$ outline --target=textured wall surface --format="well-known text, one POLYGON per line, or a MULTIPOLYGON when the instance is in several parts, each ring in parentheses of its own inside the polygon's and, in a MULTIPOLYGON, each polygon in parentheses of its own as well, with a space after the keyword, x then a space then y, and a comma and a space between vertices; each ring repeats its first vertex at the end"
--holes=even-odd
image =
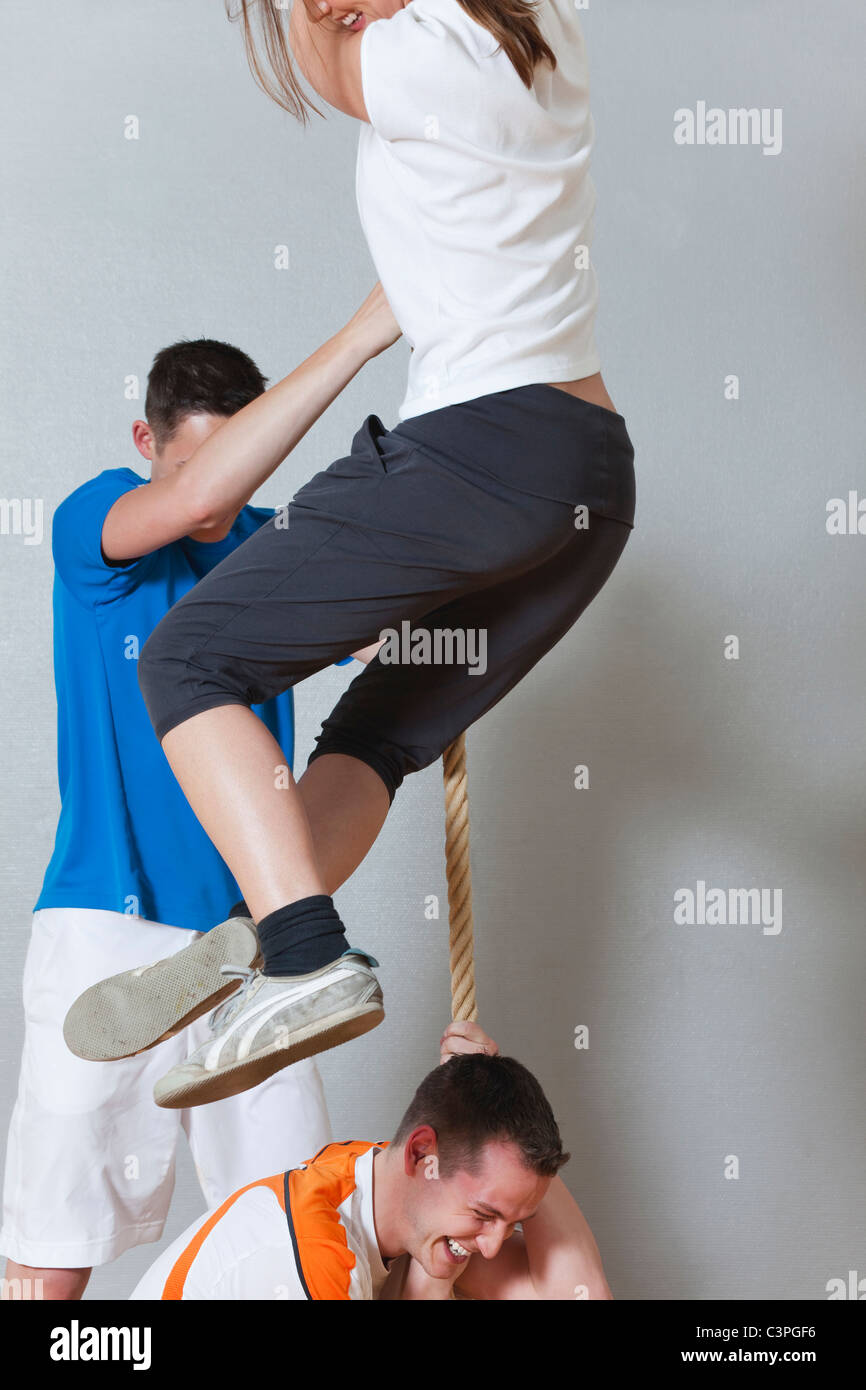
MULTIPOLYGON (((581 622, 469 736, 480 1022, 542 1079, 574 1158, 563 1173, 593 1226, 615 1294, 625 1298, 826 1298, 827 1281, 864 1266, 864 755, 866 491, 862 429, 865 13, 857 0, 818 9, 802 0, 697 5, 679 0, 593 0, 583 17, 591 61, 598 198, 593 256, 602 289, 598 333, 606 382, 636 446, 637 524, 620 566, 581 622), (760 142, 697 143, 712 108, 764 112, 760 142), (761 912, 731 923, 711 905, 762 889, 761 912), (855 530, 833 535, 832 499, 843 499, 855 530), (705 884, 708 920, 681 920, 705 884)), ((2 6, 4 155, 1 494, 44 504, 44 539, 32 545, 11 520, 0 536, 3 868, 0 993, 0 1125, 5 1129, 15 1096, 22 1031, 20 980, 32 910, 53 843, 57 809, 51 643, 50 513, 71 489, 105 467, 146 468, 129 439, 143 402, 125 398, 125 379, 145 379, 154 352, 179 337, 215 336, 238 344, 276 381, 345 321, 375 280, 353 204, 355 125, 339 115, 303 131, 259 92, 247 72, 240 34, 210 0, 48 3, 2 6), (139 139, 124 138, 127 116, 139 117, 139 139), (278 245, 289 247, 289 269, 274 268, 278 245)), ((435 766, 405 783, 375 850, 337 900, 352 939, 379 957, 388 1017, 381 1029, 321 1059, 337 1138, 389 1133, 417 1081, 435 1063, 448 1005, 440 769, 435 766), (427 895, 440 895, 441 920, 425 917, 427 895)), ((401 344, 365 369, 255 499, 276 506, 346 446, 370 410, 395 423, 407 356, 401 344)), ((335 668, 297 688, 298 771, 347 674, 335 668)), ((91 1295, 124 1298, 159 1247, 146 1247, 95 1273, 91 1295)), ((192 1165, 182 1152, 167 1240, 202 1208, 192 1165)))

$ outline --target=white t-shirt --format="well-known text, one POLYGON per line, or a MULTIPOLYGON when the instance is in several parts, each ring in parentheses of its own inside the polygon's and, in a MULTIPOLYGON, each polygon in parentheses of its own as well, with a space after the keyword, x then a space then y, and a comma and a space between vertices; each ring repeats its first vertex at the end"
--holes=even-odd
POLYGON ((131 1295, 132 1300, 331 1300, 376 1300, 389 1275, 377 1243, 373 1206, 374 1154, 388 1142, 350 1141, 326 1145, 314 1158, 292 1170, 248 1184, 226 1199, 219 1207, 201 1216, 156 1260, 131 1295))
POLYGON ((587 58, 579 16, 571 0, 542 0, 536 11, 540 30, 556 56, 557 68, 540 62, 528 89, 492 35, 468 16, 456 0, 412 0, 392 17, 368 23, 361 36, 361 67, 364 98, 370 120, 361 130, 355 184, 361 221, 383 288, 412 351, 401 419, 489 393, 535 382, 575 380, 601 370, 593 332, 599 290, 589 257, 596 192, 588 170, 595 128, 590 110, 587 58))

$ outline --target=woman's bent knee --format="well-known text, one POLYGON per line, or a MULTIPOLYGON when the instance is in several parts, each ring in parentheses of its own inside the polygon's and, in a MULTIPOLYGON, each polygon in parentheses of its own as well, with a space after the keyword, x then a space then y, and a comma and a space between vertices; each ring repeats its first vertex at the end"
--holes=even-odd
POLYGON ((170 612, 148 638, 141 650, 138 665, 138 683, 147 711, 157 737, 161 741, 169 731, 195 714, 227 704, 239 704, 248 707, 257 701, 242 681, 216 666, 210 667, 197 655, 190 657, 177 651, 169 623, 170 612))

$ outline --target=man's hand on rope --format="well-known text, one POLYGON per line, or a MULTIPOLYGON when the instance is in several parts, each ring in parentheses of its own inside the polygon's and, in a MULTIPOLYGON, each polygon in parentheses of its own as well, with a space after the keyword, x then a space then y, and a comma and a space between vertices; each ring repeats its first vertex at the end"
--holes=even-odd
POLYGON ((449 1022, 440 1040, 440 1062, 445 1063, 452 1057, 469 1053, 481 1052, 490 1055, 498 1055, 499 1049, 494 1040, 485 1033, 478 1023, 466 1020, 449 1022))

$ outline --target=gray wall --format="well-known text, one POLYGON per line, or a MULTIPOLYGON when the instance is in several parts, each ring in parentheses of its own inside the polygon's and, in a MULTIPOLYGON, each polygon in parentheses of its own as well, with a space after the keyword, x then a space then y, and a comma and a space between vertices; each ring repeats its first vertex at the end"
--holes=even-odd
MULTIPOLYGON (((638 523, 619 569, 578 626, 469 737, 480 1019, 498 1041, 540 1075, 574 1158, 564 1173, 596 1232, 615 1293, 622 1298, 824 1298, 828 1279, 866 1268, 863 1144, 864 770, 864 535, 828 535, 827 502, 866 488, 862 452, 863 302, 862 59, 866 14, 857 0, 692 4, 680 0, 593 0, 583 19, 592 63, 598 202, 594 256, 602 292, 598 334, 607 384, 637 447, 638 523), (759 146, 677 146, 673 112, 698 105, 783 109, 783 151, 766 157, 759 146), (701 881, 710 888, 775 890, 783 926, 677 924, 674 894, 701 881), (573 789, 575 765, 589 765, 590 789, 573 789), (740 377, 739 400, 724 398, 728 375, 740 377), (589 1026, 589 1049, 573 1046, 577 1026, 589 1026), (739 1158, 739 1178, 725 1178, 726 1156, 739 1158), (739 637, 739 659, 725 659, 728 636, 739 637)), ((178 336, 212 335, 239 343, 277 380, 344 321, 375 279, 353 205, 355 126, 338 115, 304 132, 260 94, 247 73, 240 36, 214 0, 62 0, 30 7, 3 0, 4 268, 2 495, 44 499, 45 540, 2 535, 3 883, 0 1062, 0 1124, 12 1110, 21 1038, 20 978, 31 911, 52 846, 57 806, 50 635, 50 513, 68 491, 105 466, 145 467, 129 441, 141 405, 123 398, 124 378, 145 375, 155 350, 178 336), (290 271, 272 268, 278 242, 291 249, 290 271), (123 139, 126 115, 140 117, 140 140, 123 139)), ((440 772, 435 767, 406 783, 376 850, 337 900, 353 937, 380 956, 389 1017, 379 1031, 322 1059, 337 1136, 375 1136, 391 1128, 416 1080, 434 1063, 448 1008, 446 923, 424 920, 424 895, 444 892, 440 772)), ((400 345, 354 382, 256 499, 275 506, 345 448, 371 409, 395 422, 406 352, 400 345)), ((346 675, 332 669, 298 689, 299 768, 346 675)), ((151 1245, 96 1273, 93 1296, 124 1297, 156 1251, 151 1245)), ((166 1238, 173 1237, 202 1205, 186 1157, 166 1238)))

